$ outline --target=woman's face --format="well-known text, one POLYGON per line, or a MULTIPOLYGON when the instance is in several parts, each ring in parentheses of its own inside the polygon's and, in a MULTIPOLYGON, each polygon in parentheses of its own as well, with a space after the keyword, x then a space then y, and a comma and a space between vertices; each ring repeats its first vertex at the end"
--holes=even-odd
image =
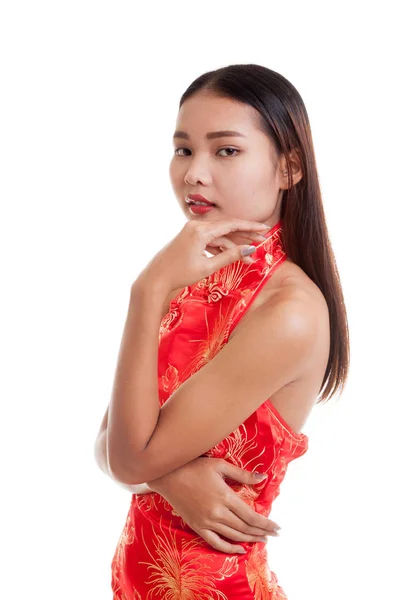
MULTIPOLYGON (((285 162, 279 161, 278 167, 275 171, 273 148, 268 136, 258 129, 256 123, 257 111, 250 106, 231 99, 218 97, 209 92, 199 92, 183 103, 179 111, 176 126, 176 132, 173 139, 174 153, 170 166, 170 177, 174 192, 187 219, 206 222, 234 218, 263 222, 273 227, 280 219, 281 198, 287 179, 282 173, 282 169, 287 168, 285 162), (204 214, 194 214, 185 200, 189 194, 197 194, 217 205, 204 214), (237 132, 233 135, 225 132, 237 132)), ((226 237, 237 243, 241 243, 239 234, 235 233, 226 237)))

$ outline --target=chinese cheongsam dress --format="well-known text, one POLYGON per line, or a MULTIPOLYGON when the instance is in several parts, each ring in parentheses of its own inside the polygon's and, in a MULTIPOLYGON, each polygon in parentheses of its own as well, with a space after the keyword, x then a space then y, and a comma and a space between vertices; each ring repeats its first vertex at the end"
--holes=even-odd
MULTIPOLYGON (((246 554, 226 554, 213 548, 189 527, 161 495, 153 492, 142 495, 132 495, 129 511, 111 563, 111 582, 114 600, 283 600, 287 598, 268 562, 268 555, 265 542, 240 542, 246 554)), ((287 256, 282 246, 282 225, 279 221, 266 235, 266 240, 258 245, 252 256, 256 261, 251 264, 236 261, 192 285, 185 287, 170 303, 169 311, 160 323, 159 338, 158 384, 160 404, 164 403, 184 381, 213 359, 227 342, 230 334, 275 270, 285 261, 287 256)), ((234 431, 203 455, 222 458, 243 469, 267 473, 268 478, 254 485, 245 485, 226 478, 226 483, 257 512, 269 516, 273 501, 278 495, 289 462, 303 455, 308 449, 308 436, 295 432, 267 398, 264 403, 234 431)))

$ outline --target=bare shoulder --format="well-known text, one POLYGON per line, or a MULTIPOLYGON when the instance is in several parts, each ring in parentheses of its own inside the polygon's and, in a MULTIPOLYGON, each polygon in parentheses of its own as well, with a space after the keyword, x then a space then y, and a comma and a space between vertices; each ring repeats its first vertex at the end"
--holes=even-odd
MULTIPOLYGON (((329 318, 329 313, 326 300, 322 292, 314 282, 299 266, 292 262, 287 260, 280 274, 275 283, 275 292, 277 297, 282 301, 288 298, 298 299, 303 301, 308 309, 318 316, 318 319, 322 317, 329 318)), ((268 302, 267 296, 264 301, 268 302)))
POLYGON ((266 287, 265 292, 254 312, 254 317, 261 319, 273 309, 278 309, 277 314, 282 316, 282 327, 288 328, 289 333, 294 335, 301 330, 305 335, 304 340, 308 340, 318 355, 321 349, 321 344, 327 346, 326 336, 329 331, 329 310, 324 296, 316 284, 296 265, 291 263, 285 271, 280 273, 280 278, 275 280, 269 288, 266 287))
POLYGON ((230 335, 230 339, 246 326, 249 320, 253 318, 253 314, 257 311, 257 318, 262 317, 262 313, 259 309, 269 310, 272 306, 276 307, 277 304, 297 301, 298 306, 301 306, 302 312, 307 312, 317 320, 323 319, 329 326, 329 314, 326 301, 321 291, 318 287, 306 274, 301 268, 291 261, 287 259, 273 274, 261 290, 244 315, 230 335))

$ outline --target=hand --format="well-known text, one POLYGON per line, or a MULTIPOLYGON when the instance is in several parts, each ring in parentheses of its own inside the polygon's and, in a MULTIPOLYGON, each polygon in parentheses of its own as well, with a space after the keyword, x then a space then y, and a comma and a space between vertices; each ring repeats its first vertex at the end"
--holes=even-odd
POLYGON ((265 238, 256 232, 262 231, 266 233, 270 227, 261 223, 239 219, 230 219, 202 223, 195 221, 188 221, 177 236, 160 250, 140 274, 141 279, 150 279, 161 281, 167 291, 188 286, 206 277, 225 266, 239 260, 247 261, 240 251, 248 245, 237 245, 223 235, 237 231, 246 231, 246 236, 261 241, 265 238), (207 258, 205 250, 213 254, 216 248, 220 249, 214 258, 207 258))
POLYGON ((237 495, 224 481, 224 476, 242 483, 253 485, 261 482, 251 472, 241 469, 222 459, 207 457, 198 457, 189 463, 157 479, 147 483, 151 490, 160 494, 171 504, 188 526, 192 529, 208 543, 217 550, 227 553, 240 552, 241 546, 230 543, 222 539, 218 534, 235 541, 246 542, 267 541, 266 535, 280 535, 273 530, 279 527, 275 522, 256 512, 237 495))

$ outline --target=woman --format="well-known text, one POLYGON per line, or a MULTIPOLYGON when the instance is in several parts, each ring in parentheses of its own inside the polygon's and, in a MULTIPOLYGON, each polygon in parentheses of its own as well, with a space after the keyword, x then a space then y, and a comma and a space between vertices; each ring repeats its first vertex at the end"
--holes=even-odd
POLYGON ((346 314, 340 282, 326 227, 307 112, 299 93, 287 79, 270 69, 252 64, 228 66, 202 75, 189 86, 180 101, 170 174, 174 191, 188 221, 180 233, 153 258, 132 285, 112 395, 95 445, 98 462, 115 480, 134 492, 126 522, 112 561, 112 587, 115 599, 280 599, 287 598, 268 564, 265 542, 278 526, 267 518, 289 463, 307 452, 308 437, 301 431, 317 399, 322 403, 344 387, 349 369, 349 344, 346 314), (241 254, 251 243, 250 256, 241 254))

